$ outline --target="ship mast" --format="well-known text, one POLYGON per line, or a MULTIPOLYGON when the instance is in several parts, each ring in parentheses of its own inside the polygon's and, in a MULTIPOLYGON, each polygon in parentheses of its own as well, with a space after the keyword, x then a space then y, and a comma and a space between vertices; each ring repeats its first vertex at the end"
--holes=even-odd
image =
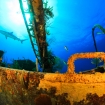
POLYGON ((27 31, 29 35, 30 41, 35 55, 38 60, 38 62, 40 65, 40 66, 43 70, 43 72, 52 72, 51 69, 52 71, 52 67, 48 59, 48 55, 47 52, 48 54, 47 45, 46 38, 45 23, 46 25, 45 21, 44 16, 43 1, 41 0, 19 0, 20 6, 22 13, 23 17, 27 30, 27 31), (27 20, 27 16, 28 14, 30 18, 28 19, 27 20), (25 6, 26 4, 27 6, 27 7, 25 6))

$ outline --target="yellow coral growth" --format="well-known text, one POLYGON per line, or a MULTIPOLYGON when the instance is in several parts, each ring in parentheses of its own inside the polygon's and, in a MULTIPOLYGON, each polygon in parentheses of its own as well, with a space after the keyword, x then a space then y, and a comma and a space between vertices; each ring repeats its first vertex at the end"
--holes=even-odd
POLYGON ((75 73, 74 69, 75 71, 75 68, 74 61, 78 59, 85 58, 89 58, 87 59, 92 58, 99 58, 105 62, 105 53, 103 52, 90 52, 88 53, 77 53, 72 55, 68 60, 68 71, 66 72, 71 73, 75 73))

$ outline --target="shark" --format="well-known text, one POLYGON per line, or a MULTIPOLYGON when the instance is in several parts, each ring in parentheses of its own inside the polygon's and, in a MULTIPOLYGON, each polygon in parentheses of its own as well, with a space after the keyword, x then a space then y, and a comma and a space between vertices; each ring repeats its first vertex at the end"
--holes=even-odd
POLYGON ((23 39, 23 40, 17 37, 12 33, 14 32, 9 32, 1 30, 0 29, 0 33, 6 37, 7 40, 7 37, 12 38, 12 39, 20 41, 22 43, 28 39, 23 39))

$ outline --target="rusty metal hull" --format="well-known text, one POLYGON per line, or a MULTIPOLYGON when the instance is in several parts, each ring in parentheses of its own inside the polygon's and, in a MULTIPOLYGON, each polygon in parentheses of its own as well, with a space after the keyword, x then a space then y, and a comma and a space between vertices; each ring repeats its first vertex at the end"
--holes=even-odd
POLYGON ((105 73, 101 74, 102 73, 88 74, 71 74, 67 73, 63 74, 57 73, 44 73, 34 72, 30 72, 23 70, 18 70, 7 68, 2 68, 1 66, 0 71, 0 105, 7 105, 5 104, 12 105, 37 105, 42 105, 43 102, 48 103, 44 105, 80 105, 80 103, 82 103, 81 105, 87 105, 90 103, 94 105, 96 105, 93 103, 101 103, 97 105, 102 105, 104 103, 105 95, 105 73), (37 100, 41 100, 40 102, 37 100), (93 99, 95 100, 90 100, 93 99))

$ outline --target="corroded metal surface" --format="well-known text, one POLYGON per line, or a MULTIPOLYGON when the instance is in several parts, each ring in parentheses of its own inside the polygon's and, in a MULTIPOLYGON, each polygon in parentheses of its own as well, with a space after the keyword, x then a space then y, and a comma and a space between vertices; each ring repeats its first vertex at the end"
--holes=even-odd
POLYGON ((74 83, 88 83, 86 84, 91 83, 102 83, 103 82, 104 84, 105 80, 105 73, 100 73, 96 72, 95 74, 67 74, 69 73, 63 74, 55 74, 53 75, 48 73, 44 75, 44 79, 51 82, 55 81, 58 82, 74 83), (52 77, 49 76, 50 74, 51 76, 52 77))
POLYGON ((67 73, 63 74, 57 73, 49 73, 31 72, 23 70, 19 70, 7 68, 4 68, 0 67, 0 105, 37 105, 43 105, 44 102, 45 104, 46 105, 89 105, 90 105, 91 102, 94 105, 96 105, 93 103, 100 103, 100 102, 102 103, 97 105, 101 105, 105 102, 103 100, 105 97, 105 73, 101 74, 102 73, 88 74, 71 74, 67 73), (94 98, 93 102, 91 99, 92 98, 93 99, 94 98), (40 103, 39 101, 40 99, 40 103))
POLYGON ((2 68, 0 68, 0 105, 7 105, 5 104, 12 105, 34 105, 34 100, 36 95, 37 97, 37 92, 36 88, 37 88, 40 82, 40 78, 41 79, 43 78, 43 74, 35 73, 33 71, 33 73, 25 71, 26 70, 19 71, 21 70, 13 70, 2 68))

